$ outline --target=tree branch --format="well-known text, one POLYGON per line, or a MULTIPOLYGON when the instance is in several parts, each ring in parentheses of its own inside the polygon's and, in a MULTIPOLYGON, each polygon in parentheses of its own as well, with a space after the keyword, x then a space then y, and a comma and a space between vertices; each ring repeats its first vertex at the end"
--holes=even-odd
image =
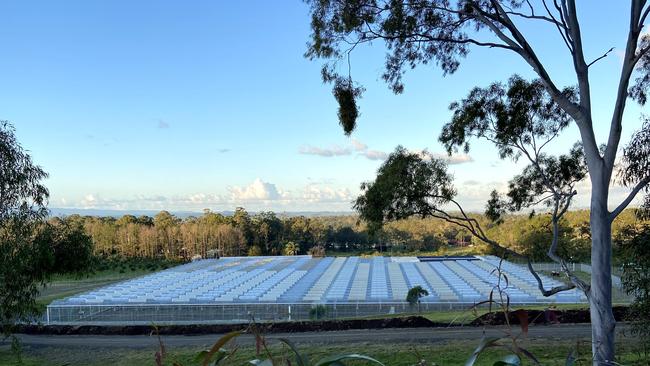
MULTIPOLYGON (((529 257, 501 245, 497 242, 487 237, 476 219, 468 217, 460 204, 456 201, 452 199, 450 201, 459 209, 463 217, 453 216, 446 212, 435 207, 429 208, 428 214, 432 217, 438 218, 450 223, 458 225, 466 229, 477 238, 487 244, 504 254, 510 254, 518 258, 528 261, 528 269, 538 282, 538 286, 543 296, 548 297, 560 292, 570 290, 578 287, 588 295, 589 286, 575 276, 568 268, 565 261, 555 256, 559 261, 558 263, 562 266, 563 270, 572 281, 572 285, 554 287, 550 290, 546 290, 540 277, 533 268, 529 257)), ((553 249, 557 246, 558 227, 554 227, 554 240, 553 249)), ((568 201, 564 207, 568 207, 570 203, 568 201)))
POLYGON ((601 56, 597 58, 586 66, 589 67, 591 66, 600 60, 608 56, 608 54, 612 52, 614 49, 614 47, 611 48, 601 56))
POLYGON ((607 146, 604 156, 604 160, 610 176, 613 168, 620 140, 622 129, 622 119, 628 95, 629 82, 636 64, 641 56, 637 56, 636 52, 640 33, 639 22, 643 5, 641 1, 632 1, 630 12, 629 29, 622 69, 619 82, 614 110, 610 124, 610 128, 607 146))
POLYGON ((610 221, 613 221, 631 202, 641 190, 647 186, 650 182, 650 176, 647 177, 640 181, 627 196, 624 201, 619 204, 619 206, 610 213, 610 221))
POLYGON ((645 21, 645 20, 650 12, 650 5, 644 10, 639 22, 639 28, 642 29, 644 25, 645 21))
POLYGON ((564 18, 560 12, 560 16, 561 21, 557 21, 557 20, 550 10, 546 2, 546 0, 542 0, 543 5, 545 9, 551 18, 556 21, 557 29, 563 39, 564 42, 570 52, 573 53, 573 49, 570 40, 570 38, 567 33, 568 32, 568 28, 564 20, 564 18), (562 27, 559 27, 561 23, 562 27))
POLYGON ((543 296, 547 297, 551 296, 560 292, 571 290, 577 287, 573 284, 568 284, 560 286, 553 287, 548 290, 545 289, 542 281, 540 277, 534 269, 531 261, 529 259, 527 262, 528 270, 532 273, 538 284, 538 287, 543 296))

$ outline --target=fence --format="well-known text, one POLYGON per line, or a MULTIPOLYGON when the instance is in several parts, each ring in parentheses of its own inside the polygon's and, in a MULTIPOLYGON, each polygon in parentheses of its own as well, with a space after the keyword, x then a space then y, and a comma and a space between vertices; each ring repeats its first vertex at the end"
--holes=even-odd
MULTIPOLYGON (((323 319, 339 319, 410 313, 419 310, 404 302, 393 303, 370 303, 312 304, 306 303, 282 304, 276 303, 262 304, 258 303, 252 304, 237 303, 233 304, 207 304, 195 305, 191 304, 175 305, 51 305, 47 308, 45 323, 50 324, 148 324, 154 323, 159 324, 236 323, 245 323, 253 319, 260 322, 298 321, 311 319, 310 313, 315 306, 321 306, 325 308, 323 319)), ((442 303, 432 303, 422 302, 419 309, 423 312, 457 310, 466 310, 474 307, 476 303, 462 303, 456 302, 442 303)), ((516 305, 541 305, 536 303, 516 305)))

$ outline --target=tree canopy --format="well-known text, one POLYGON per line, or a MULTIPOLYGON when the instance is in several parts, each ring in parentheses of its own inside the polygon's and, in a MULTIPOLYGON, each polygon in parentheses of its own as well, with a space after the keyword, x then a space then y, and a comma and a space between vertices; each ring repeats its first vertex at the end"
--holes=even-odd
POLYGON ((48 270, 52 267, 49 244, 41 240, 35 240, 38 226, 47 213, 45 206, 48 198, 48 191, 42 183, 47 176, 43 169, 33 163, 30 155, 26 153, 16 139, 13 126, 6 121, 0 121, 0 264, 0 323, 5 334, 10 332, 12 325, 19 321, 28 320, 39 312, 34 298, 38 292, 38 286, 44 284, 49 274, 48 270))
MULTIPOLYGON (((508 51, 520 57, 537 75, 538 79, 528 83, 515 76, 510 80, 507 93, 498 83, 486 89, 474 89, 464 101, 452 104, 454 118, 443 131, 442 139, 449 151, 459 146, 468 149, 468 137, 487 138, 495 144, 502 158, 526 155, 531 165, 510 182, 507 202, 494 193, 491 197, 489 215, 499 221, 503 211, 545 203, 552 211, 553 240, 549 245, 548 256, 562 265, 574 284, 583 290, 590 302, 592 326, 594 364, 609 364, 615 359, 611 285, 612 224, 616 218, 650 182, 647 142, 649 127, 646 122, 625 148, 623 166, 617 168, 617 160, 623 127, 623 116, 628 98, 645 105, 650 84, 650 34, 643 34, 650 11, 648 0, 629 0, 629 23, 625 25, 627 37, 622 55, 622 66, 606 144, 599 144, 596 137, 592 104, 591 67, 614 50, 604 45, 602 55, 591 59, 585 57, 582 32, 575 0, 432 0, 410 1, 386 0, 307 0, 311 8, 311 35, 305 57, 324 60, 322 71, 323 81, 334 85, 333 91, 339 106, 339 121, 347 135, 354 130, 359 114, 357 102, 364 88, 354 83, 352 75, 352 52, 360 46, 381 41, 387 50, 383 78, 396 94, 404 91, 403 74, 410 68, 423 64, 436 64, 444 74, 453 74, 473 47, 483 47, 508 51), (574 276, 557 254, 559 222, 568 209, 575 194, 574 184, 583 177, 588 177, 591 184, 590 221, 592 247, 591 262, 594 269, 590 286, 574 276), (555 52, 565 51, 571 62, 566 65, 575 74, 576 86, 567 88, 558 85, 539 56, 537 48, 529 41, 530 29, 560 38, 555 52), (575 122, 580 134, 580 144, 565 155, 552 157, 537 152, 547 144, 536 139, 551 140, 571 121, 575 122), (632 189, 625 199, 610 211, 608 198, 615 168, 623 170, 621 181, 632 189)), ((461 215, 459 222, 485 238, 466 215, 461 215)), ((401 208, 417 208, 423 195, 414 195, 414 205, 397 202, 401 208)), ((382 196, 364 189, 364 195, 382 196)), ((391 202, 387 195, 382 201, 391 202)))

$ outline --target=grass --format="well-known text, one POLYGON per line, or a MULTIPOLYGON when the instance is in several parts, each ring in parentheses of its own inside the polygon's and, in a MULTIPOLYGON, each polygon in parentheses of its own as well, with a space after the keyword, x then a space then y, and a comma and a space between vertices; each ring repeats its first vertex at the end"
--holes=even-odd
MULTIPOLYGON (((373 357, 389 366, 407 366, 414 365, 420 360, 424 359, 437 365, 463 365, 479 343, 480 333, 475 341, 455 341, 421 344, 406 344, 402 343, 380 344, 366 341, 342 345, 298 345, 298 349, 314 360, 333 355, 355 353, 359 353, 373 357)), ((58 348, 52 347, 24 348, 22 365, 37 365, 50 366, 67 364, 71 365, 108 366, 155 365, 154 356, 156 351, 155 340, 152 339, 152 347, 142 349, 108 349, 77 347, 58 348)), ((567 355, 578 346, 579 357, 583 359, 578 365, 587 365, 590 354, 590 346, 588 340, 533 339, 523 340, 521 344, 531 352, 540 360, 542 365, 564 365, 567 355)), ((183 365, 196 365, 193 361, 195 355, 203 349, 195 347, 168 349, 165 365, 171 365, 175 360, 183 365)), ((620 363, 626 365, 642 365, 643 357, 636 353, 636 344, 628 341, 617 343, 617 350, 620 363)), ((250 365, 247 361, 256 358, 254 347, 246 346, 238 349, 228 365, 250 365)), ((480 356, 477 365, 491 365, 506 355, 507 351, 491 349, 480 356)), ((4 348, 0 348, 0 365, 18 365, 13 355, 4 348)), ((291 356, 287 349, 272 341, 270 349, 274 357, 291 356)), ((361 365, 366 363, 350 362, 345 365, 361 365)), ((531 365, 529 361, 523 365, 531 365)))

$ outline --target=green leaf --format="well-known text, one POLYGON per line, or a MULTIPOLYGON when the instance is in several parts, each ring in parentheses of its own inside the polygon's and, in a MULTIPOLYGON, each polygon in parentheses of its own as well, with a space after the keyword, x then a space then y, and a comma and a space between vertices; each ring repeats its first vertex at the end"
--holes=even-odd
POLYGON ((203 360, 207 357, 208 357, 209 352, 207 350, 203 350, 196 355, 194 359, 195 362, 203 362, 203 360))
POLYGON ((207 366, 215 353, 221 351, 222 347, 226 345, 229 341, 241 335, 243 333, 240 331, 233 331, 221 337, 203 357, 203 366, 207 366))
POLYGON ((567 366, 573 366, 576 364, 577 358, 577 349, 575 348, 571 350, 571 351, 567 356, 565 364, 567 366))
POLYGON ((540 365, 540 363, 538 359, 529 351, 526 349, 521 347, 517 347, 517 350, 524 355, 529 359, 536 365, 540 365))
POLYGON ((377 360, 367 356, 356 354, 348 354, 346 355, 340 355, 328 357, 321 360, 314 365, 317 366, 333 366, 340 365, 340 361, 347 359, 367 361, 373 363, 384 366, 384 364, 377 360))
POLYGON ((465 366, 473 366, 475 363, 479 355, 487 348, 495 346, 496 342, 502 338, 496 337, 483 337, 480 343, 474 351, 471 357, 466 361, 465 366))
POLYGON ((285 338, 279 338, 279 342, 280 341, 284 343, 293 351, 296 356, 296 362, 297 366, 308 366, 309 364, 309 360, 307 356, 308 355, 301 355, 296 346, 289 340, 285 338))

